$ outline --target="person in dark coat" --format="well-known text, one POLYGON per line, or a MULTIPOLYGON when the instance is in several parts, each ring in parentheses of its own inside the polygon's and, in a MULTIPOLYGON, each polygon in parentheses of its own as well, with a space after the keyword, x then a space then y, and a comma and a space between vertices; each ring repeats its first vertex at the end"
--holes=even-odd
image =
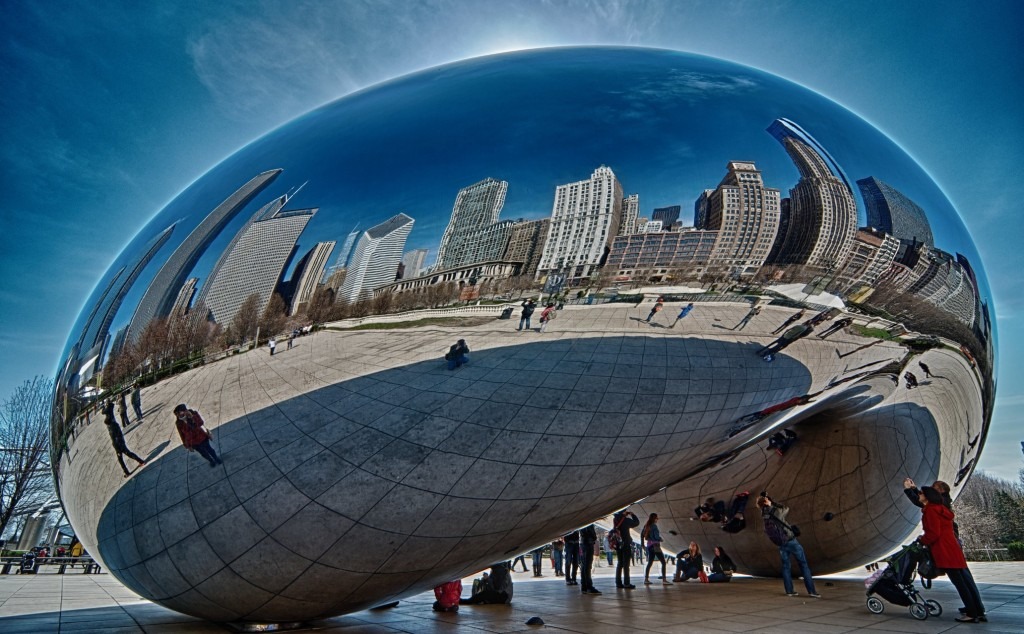
POLYGON ((792 324, 800 319, 804 316, 805 312, 803 309, 796 313, 792 315, 788 318, 778 327, 772 331, 772 334, 778 334, 784 330, 792 324))
POLYGON ((722 546, 716 546, 714 549, 714 556, 711 568, 711 574, 707 576, 710 583, 727 582, 731 581, 732 576, 736 569, 735 565, 722 546))
POLYGON ((676 571, 673 580, 675 582, 684 582, 690 579, 694 579, 698 578, 700 573, 703 569, 703 560, 701 551, 699 545, 695 542, 691 541, 687 550, 677 553, 676 558, 676 571))
POLYGON ((513 586, 508 561, 492 565, 489 575, 478 590, 469 599, 460 599, 459 603, 464 605, 485 604, 510 604, 513 596, 513 586))
POLYGON ((536 307, 535 301, 531 299, 523 302, 521 305, 521 318, 517 330, 521 331, 525 328, 528 331, 531 327, 531 319, 536 307))
POLYGON ((140 421, 143 419, 143 413, 141 403, 141 387, 137 383, 131 395, 131 401, 133 409, 136 415, 137 420, 140 421))
POLYGON ((635 589, 635 585, 630 583, 630 565, 632 560, 633 542, 630 529, 638 527, 640 523, 638 518, 631 511, 625 510, 614 515, 614 528, 619 531, 621 538, 619 547, 616 551, 617 558, 616 571, 616 587, 624 589, 635 589))
POLYGON ((125 392, 121 392, 119 396, 119 412, 123 427, 126 428, 130 425, 130 420, 129 418, 125 392))
POLYGON ((104 422, 114 448, 116 452, 118 461, 124 473, 125 479, 131 474, 124 461, 124 456, 126 455, 136 461, 141 467, 147 462, 128 449, 125 439, 114 415, 114 407, 112 402, 108 401, 104 408, 104 422))
POLYGON ((564 536, 564 541, 565 545, 564 550, 565 562, 564 560, 565 580, 567 585, 578 585, 577 579, 580 567, 580 531, 576 530, 569 533, 564 536))
POLYGON ((457 343, 451 346, 445 357, 448 363, 448 369, 453 370, 462 365, 468 363, 468 358, 467 356, 470 351, 464 339, 460 339, 457 343))
POLYGON ((592 570, 594 562, 594 551, 597 540, 597 534, 595 526, 592 524, 580 530, 580 539, 582 560, 581 565, 581 592, 584 594, 601 594, 601 592, 594 587, 592 577, 592 570))
POLYGON ((955 621, 976 623, 982 620, 987 620, 980 594, 972 577, 964 573, 968 568, 963 552, 953 530, 953 519, 956 515, 944 503, 942 494, 933 487, 922 487, 919 496, 919 500, 923 506, 922 513, 922 525, 924 532, 919 541, 930 549, 936 567, 945 573, 956 589, 963 603, 966 611, 955 621))
POLYGON ((176 426, 183 445, 189 451, 196 451, 208 461, 212 468, 223 463, 211 445, 211 436, 205 428, 203 419, 197 411, 189 409, 185 404, 180 404, 175 407, 174 412, 176 419, 176 426))
POLYGON ((785 331, 780 337, 770 344, 760 349, 757 354, 767 361, 776 354, 798 340, 808 335, 813 332, 814 326, 809 323, 803 323, 792 327, 785 331))

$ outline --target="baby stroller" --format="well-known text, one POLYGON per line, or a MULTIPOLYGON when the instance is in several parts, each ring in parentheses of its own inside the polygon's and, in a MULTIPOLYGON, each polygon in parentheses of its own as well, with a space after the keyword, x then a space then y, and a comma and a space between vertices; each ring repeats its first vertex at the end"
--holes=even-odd
POLYGON ((915 570, 920 560, 923 547, 915 542, 904 547, 886 560, 887 567, 876 572, 865 581, 868 597, 866 603, 868 610, 876 615, 884 612, 884 605, 880 598, 895 605, 908 607, 910 613, 915 619, 924 620, 931 616, 942 616, 942 606, 936 601, 931 599, 925 600, 914 586, 915 570))

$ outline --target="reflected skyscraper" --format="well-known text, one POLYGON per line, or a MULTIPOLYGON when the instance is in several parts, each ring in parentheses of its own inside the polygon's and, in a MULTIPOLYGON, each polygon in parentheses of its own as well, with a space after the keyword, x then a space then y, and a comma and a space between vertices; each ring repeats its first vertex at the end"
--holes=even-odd
POLYGON ((507 245, 512 223, 507 221, 499 223, 498 218, 506 196, 508 183, 490 178, 485 179, 464 188, 458 192, 449 223, 439 244, 435 270, 454 268, 474 263, 500 259, 507 245))
POLYGON ((252 294, 259 296, 258 309, 260 313, 265 309, 295 248, 296 241, 317 209, 282 211, 271 208, 272 215, 262 214, 259 220, 248 225, 242 232, 233 246, 218 263, 216 274, 207 281, 208 292, 204 288, 204 301, 214 321, 221 324, 229 324, 245 300, 252 294))
POLYGON ((668 228, 679 219, 681 208, 678 204, 673 206, 664 207, 654 209, 651 217, 653 221, 661 221, 666 230, 668 228))
POLYGON ((412 278, 417 276, 423 271, 426 258, 429 251, 428 249, 415 249, 404 254, 402 261, 405 267, 404 278, 412 278))
POLYGON ((642 228, 638 226, 639 216, 639 194, 634 193, 624 198, 622 202, 622 217, 619 230, 618 235, 628 235, 639 232, 642 228))
POLYGON ((402 212, 364 232, 357 242, 344 279, 338 292, 338 300, 351 303, 370 298, 374 289, 394 282, 406 241, 415 221, 402 212))
POLYGON ((707 198, 707 229, 718 231, 718 236, 709 259, 709 265, 722 266, 741 274, 754 274, 765 261, 777 236, 780 210, 780 193, 778 189, 765 187, 760 172, 752 162, 733 161, 727 164, 728 172, 719 185, 707 198))
POLYGON ((611 168, 600 165, 589 179, 558 186, 556 190, 549 232, 539 264, 539 274, 563 271, 572 279, 588 277, 604 257, 612 239, 617 235, 622 215, 623 196, 622 187, 611 168))
POLYGON ((295 285, 289 312, 293 315, 300 313, 312 298, 324 275, 326 265, 335 246, 335 240, 317 243, 299 262, 293 275, 295 285))
POLYGON ((178 247, 150 282, 145 294, 139 303, 128 327, 125 340, 133 340, 139 336, 147 324, 154 318, 168 315, 181 288, 195 264, 224 227, 257 195, 261 192, 281 173, 281 168, 260 173, 233 193, 205 217, 178 247))
POLYGON ((856 181, 865 202, 867 221, 868 226, 881 230, 906 243, 934 245, 934 238, 924 210, 901 192, 873 176, 856 181))
POLYGON ((779 118, 768 127, 768 132, 781 143, 801 174, 799 182, 790 192, 790 209, 789 226, 779 252, 777 264, 800 264, 832 270, 846 261, 857 229, 857 208, 849 183, 836 162, 809 134, 791 121, 779 118))

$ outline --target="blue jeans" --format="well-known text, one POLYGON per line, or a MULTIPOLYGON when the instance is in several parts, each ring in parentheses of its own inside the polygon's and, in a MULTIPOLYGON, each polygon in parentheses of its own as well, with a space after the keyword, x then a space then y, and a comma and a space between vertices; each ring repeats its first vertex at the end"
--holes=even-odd
POLYGON ((811 572, 803 548, 796 539, 792 539, 784 545, 779 547, 779 551, 781 559, 783 580, 786 593, 794 593, 791 569, 791 563, 790 556, 795 557, 799 565, 804 581, 807 592, 814 595, 816 592, 811 572))
POLYGON ((561 575, 563 571, 563 551, 552 548, 553 555, 554 565, 556 575, 561 575))
POLYGON ((529 330, 531 327, 531 316, 523 316, 520 320, 519 326, 516 330, 523 330, 525 325, 525 329, 529 330))
POLYGON ((448 360, 448 369, 453 370, 458 367, 464 364, 468 363, 468 357, 465 355, 459 355, 454 358, 448 360))
POLYGON ((211 444, 209 439, 205 439, 201 444, 195 446, 194 449, 213 466, 222 462, 218 455, 216 453, 211 444))

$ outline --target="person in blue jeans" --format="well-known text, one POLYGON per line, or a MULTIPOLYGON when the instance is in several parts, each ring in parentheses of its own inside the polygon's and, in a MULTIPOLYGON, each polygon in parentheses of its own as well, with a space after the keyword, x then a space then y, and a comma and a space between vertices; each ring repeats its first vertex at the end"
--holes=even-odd
POLYGON ((456 344, 452 345, 449 352, 444 356, 448 363, 448 370, 453 370, 462 365, 468 363, 468 357, 469 349, 464 339, 460 339, 456 344))
POLYGON ((792 526, 786 522, 786 517, 789 511, 787 507, 781 504, 773 502, 766 493, 762 492, 757 501, 757 505, 761 510, 765 533, 773 543, 778 546, 781 560, 783 581, 786 595, 793 597, 798 595, 793 586, 791 567, 791 558, 795 558, 800 568, 808 595, 814 599, 822 596, 816 592, 812 574, 804 550, 798 540, 792 526))

